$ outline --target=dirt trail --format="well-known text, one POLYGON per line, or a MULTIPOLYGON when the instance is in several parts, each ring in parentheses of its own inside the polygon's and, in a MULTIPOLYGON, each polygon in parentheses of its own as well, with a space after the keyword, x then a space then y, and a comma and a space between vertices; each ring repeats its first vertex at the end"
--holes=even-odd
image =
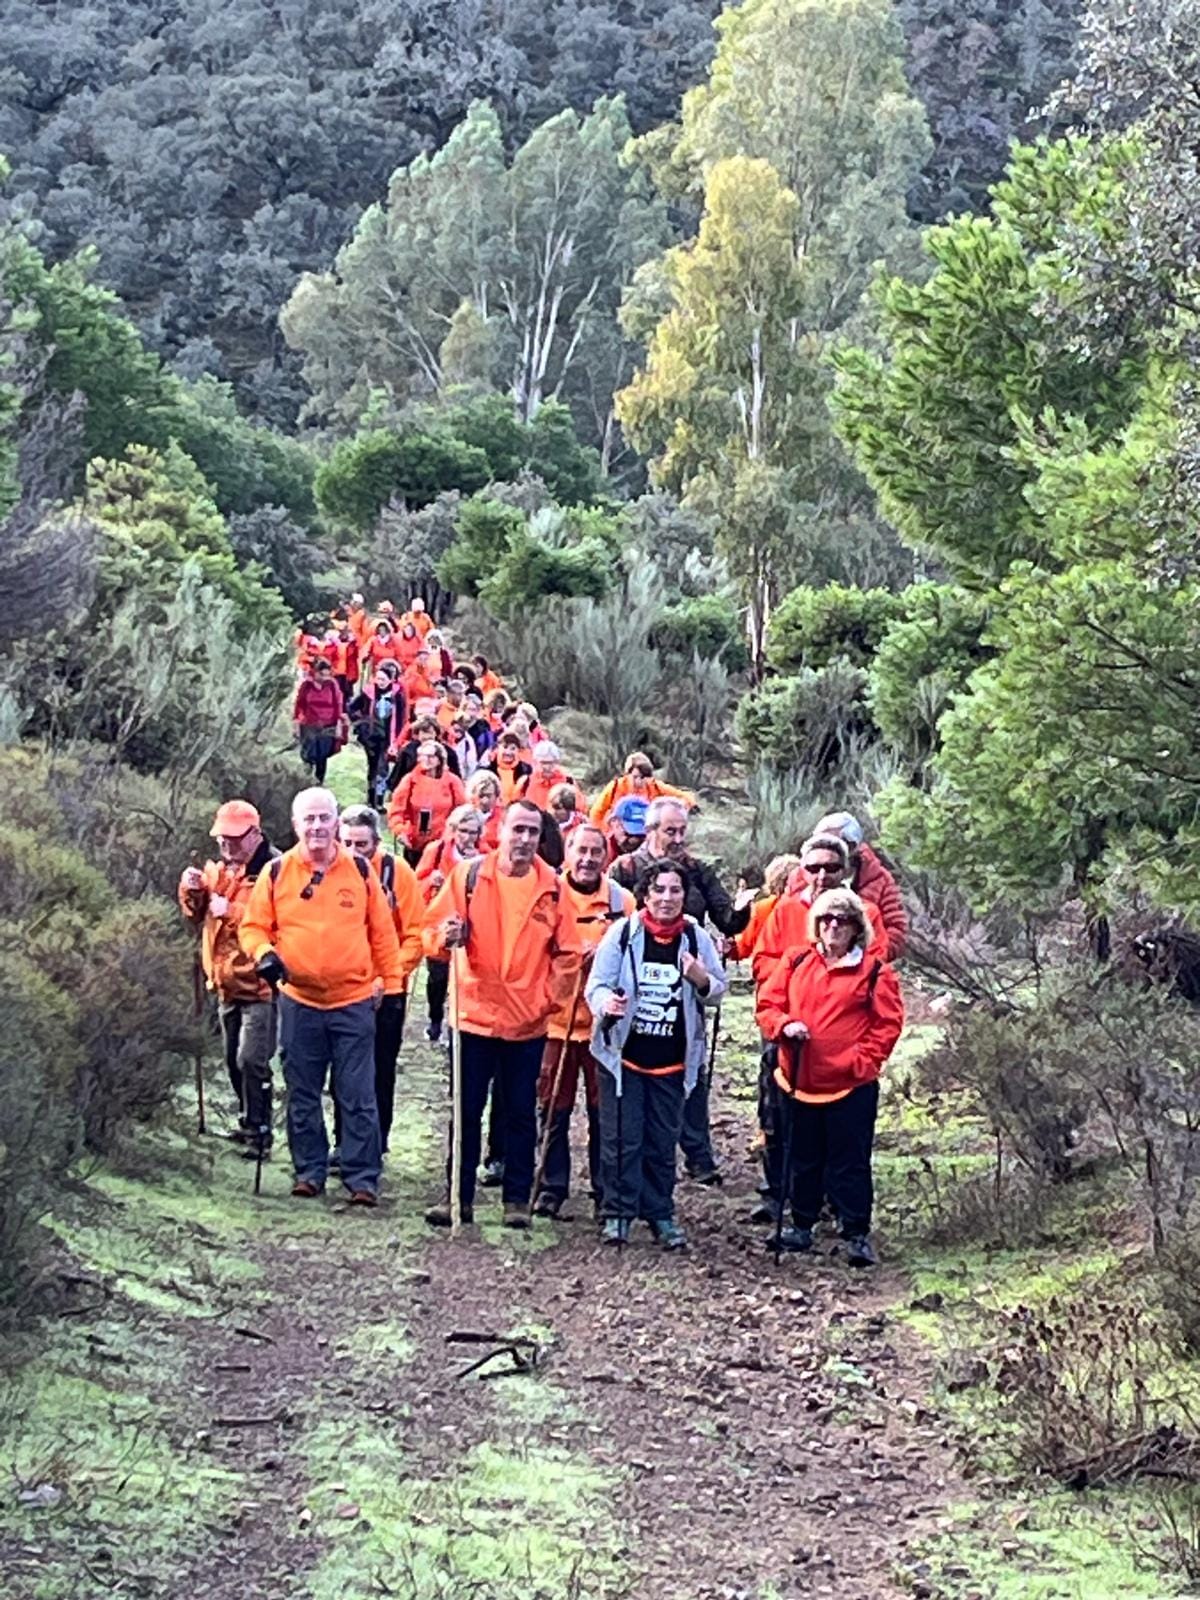
MULTIPOLYGON (((842 1600, 914 1594, 903 1575, 914 1538, 928 1534, 963 1487, 925 1398, 929 1376, 921 1347, 888 1310, 906 1298, 903 1279, 887 1270, 855 1276, 827 1252, 775 1266, 762 1250, 762 1231, 745 1227, 754 1174, 734 1159, 723 1191, 683 1190, 680 1210, 693 1242, 688 1256, 663 1256, 641 1230, 620 1254, 598 1244, 586 1199, 570 1202, 577 1221, 554 1226, 552 1245, 498 1236, 485 1220, 498 1203, 480 1196, 487 1238, 424 1235, 414 1221, 421 1183, 405 1180, 397 1197, 370 1216, 347 1214, 332 1200, 329 1233, 274 1251, 268 1230, 250 1248, 265 1269, 269 1299, 253 1323, 270 1344, 213 1323, 192 1352, 197 1413, 216 1419, 275 1418, 208 1428, 213 1460, 250 1469, 251 1496, 234 1512, 219 1554, 176 1591, 229 1600, 299 1594, 332 1520, 355 1520, 354 1487, 308 1457, 302 1438, 321 1417, 349 1442, 364 1432, 394 1440, 414 1481, 442 1480, 483 1444, 569 1452, 607 1483, 597 1523, 622 1574, 589 1588, 585 1573, 567 1593, 648 1600, 755 1600, 796 1595, 838 1595, 842 1600), (454 1376, 470 1355, 445 1345, 451 1329, 506 1330, 533 1326, 552 1348, 538 1373, 487 1383, 454 1376), (355 1360, 345 1341, 401 1322, 406 1332, 404 1352, 355 1360), (333 1478, 323 1517, 303 1510, 322 1471, 333 1478)), ((414 1581, 408 1592, 526 1600, 532 1589, 518 1582, 421 1588, 414 1581)), ((363 1552, 346 1595, 403 1593, 363 1552)), ((748 1115, 735 1110, 719 1119, 720 1143, 728 1153, 746 1148, 748 1115)), ((426 1116, 441 1119, 431 1051, 428 1062, 415 1088, 426 1116)))

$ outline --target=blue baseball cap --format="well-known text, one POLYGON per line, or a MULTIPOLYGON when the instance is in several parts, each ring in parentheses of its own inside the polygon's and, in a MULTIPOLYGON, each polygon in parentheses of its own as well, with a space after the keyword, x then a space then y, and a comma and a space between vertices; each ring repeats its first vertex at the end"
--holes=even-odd
POLYGON ((615 807, 612 814, 615 820, 619 822, 628 834, 641 837, 646 831, 645 819, 649 801, 637 796, 629 795, 622 798, 615 807))

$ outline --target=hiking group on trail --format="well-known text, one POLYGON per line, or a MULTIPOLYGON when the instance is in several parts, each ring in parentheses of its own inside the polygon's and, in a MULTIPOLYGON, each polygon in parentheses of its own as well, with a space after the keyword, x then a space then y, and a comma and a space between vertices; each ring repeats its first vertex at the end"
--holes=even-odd
POLYGON ((473 1224, 477 1185, 500 1187, 503 1224, 516 1230, 560 1215, 572 1188, 570 1125, 582 1078, 586 1111, 588 1187, 603 1241, 622 1246, 638 1220, 670 1251, 688 1244, 674 1210, 678 1148, 687 1178, 707 1186, 723 1180, 711 1130, 710 1097, 727 961, 750 962, 763 1045, 758 1096, 763 1178, 752 1220, 771 1226, 764 1244, 775 1253, 810 1251, 821 1214, 831 1208, 850 1265, 873 1265, 871 1164, 880 1072, 899 1039, 905 1013, 893 963, 903 952, 908 928, 897 882, 849 812, 829 813, 798 851, 768 864, 762 892, 729 893, 714 869, 687 849, 695 797, 660 780, 648 755, 635 751, 590 804, 532 704, 514 698, 483 655, 459 663, 419 597, 400 618, 387 600, 371 616, 357 593, 327 619, 310 618, 294 640, 299 678, 292 714, 301 754, 315 780, 291 804, 296 845, 281 853, 264 835, 258 810, 243 798, 225 801, 211 826, 220 859, 182 871, 178 902, 199 937, 204 974, 217 999, 227 1070, 240 1115, 232 1136, 261 1169, 273 1142, 271 1063, 278 1041, 287 1096, 286 1127, 295 1198, 315 1199, 336 1171, 353 1206, 375 1206, 392 1126, 409 983, 424 960, 428 1041, 448 1044, 452 1098, 444 1197, 425 1213, 434 1228, 473 1224), (342 809, 324 783, 328 761, 353 735, 366 754, 366 800, 342 809), (323 1106, 327 1085, 335 1110, 332 1147, 323 1106), (381 812, 397 848, 385 848, 381 812))

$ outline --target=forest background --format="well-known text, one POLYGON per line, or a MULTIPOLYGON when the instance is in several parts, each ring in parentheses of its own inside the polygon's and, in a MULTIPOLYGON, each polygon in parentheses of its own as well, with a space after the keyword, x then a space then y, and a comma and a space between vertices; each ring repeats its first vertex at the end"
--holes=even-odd
MULTIPOLYGON (((748 843, 728 868, 759 867, 831 802, 861 810, 905 867, 918 965, 961 1000, 936 1068, 983 1104, 1021 1197, 1117 1150, 1134 1176, 1133 1212, 1166 1282, 1199 1284, 1200 1082, 1191 1012, 1114 974, 1131 925, 1160 929, 1173 983, 1200 893, 1196 333, 1200 301, 1200 8, 1183 0, 745 0, 745 4, 407 0, 16 4, 0 19, 0 765, 8 801, 0 833, 0 1017, 26 1048, 0 1073, 0 1250, 14 1303, 39 1257, 38 1220, 78 1161, 109 1155, 170 1100, 190 1049, 188 954, 169 899, 180 858, 221 794, 248 792, 280 839, 298 770, 284 721, 293 622, 355 588, 401 601, 417 592, 505 666, 534 701, 587 714, 597 775, 640 744, 685 782, 747 786, 748 843), (1098 1098, 1107 1131, 1080 1138, 1098 1098)), ((988 1228, 1025 1214, 997 1187, 988 1228)))

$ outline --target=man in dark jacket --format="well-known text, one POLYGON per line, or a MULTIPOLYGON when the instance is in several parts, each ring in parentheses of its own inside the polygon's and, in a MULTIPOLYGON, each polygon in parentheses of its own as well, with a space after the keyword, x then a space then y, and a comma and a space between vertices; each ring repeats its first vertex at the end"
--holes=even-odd
MULTIPOLYGON (((689 814, 687 808, 675 797, 663 796, 651 801, 645 816, 646 838, 639 850, 617 858, 610 869, 612 880, 631 890, 651 863, 668 857, 686 870, 685 913, 703 926, 706 915, 719 932, 729 938, 745 929, 750 919, 750 903, 736 905, 711 866, 692 857, 686 847, 689 814)), ((707 1069, 701 1073, 686 1102, 680 1143, 688 1176, 705 1185, 722 1181, 712 1146, 709 1112, 710 1079, 707 1069)))

